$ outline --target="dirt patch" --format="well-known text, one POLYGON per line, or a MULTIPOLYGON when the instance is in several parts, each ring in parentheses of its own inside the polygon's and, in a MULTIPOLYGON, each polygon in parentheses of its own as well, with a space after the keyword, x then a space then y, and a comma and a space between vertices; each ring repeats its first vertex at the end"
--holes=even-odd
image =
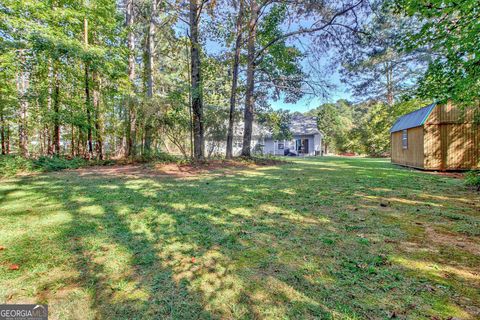
POLYGON ((480 256, 480 244, 472 241, 464 236, 460 236, 457 234, 453 234, 441 233, 436 231, 430 226, 425 226, 425 231, 427 236, 429 240, 435 243, 450 246, 455 246, 476 255, 480 256))
POLYGON ((426 173, 440 176, 445 177, 457 179, 464 179, 464 173, 460 172, 450 172, 432 171, 425 171, 426 173))
POLYGON ((278 165, 288 163, 283 161, 272 159, 253 159, 251 160, 214 160, 205 162, 184 164, 178 163, 139 164, 134 164, 107 166, 95 166, 82 168, 70 171, 75 172, 80 176, 108 176, 132 178, 139 177, 160 176, 182 178, 192 178, 216 171, 220 174, 230 174, 240 169, 257 168, 257 167, 278 165))

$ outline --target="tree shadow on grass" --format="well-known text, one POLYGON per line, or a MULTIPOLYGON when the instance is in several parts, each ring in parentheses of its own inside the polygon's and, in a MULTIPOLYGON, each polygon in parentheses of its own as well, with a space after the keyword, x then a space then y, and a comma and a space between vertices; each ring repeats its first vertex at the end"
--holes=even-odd
MULTIPOLYGON (((367 209, 348 213, 350 204, 358 207, 365 203, 363 196, 351 192, 358 189, 370 195, 368 187, 384 189, 376 193, 384 198, 399 192, 385 187, 408 183, 409 176, 404 172, 385 175, 379 175, 347 166, 339 170, 325 171, 314 163, 267 169, 254 173, 240 172, 232 176, 206 176, 193 180, 142 177, 138 179, 102 176, 76 178, 74 172, 58 176, 45 176, 37 179, 36 194, 54 196, 73 217, 58 239, 69 239, 64 245, 64 251, 72 250, 76 269, 80 271, 79 283, 90 293, 97 318, 243 318, 284 317, 293 318, 368 317, 384 317, 398 308, 410 315, 419 315, 426 311, 410 310, 409 302, 424 303, 436 293, 425 291, 419 297, 414 291, 425 284, 434 285, 445 283, 435 278, 412 274, 411 269, 395 260, 389 261, 388 256, 399 249, 391 244, 381 244, 384 239, 401 242, 408 238, 400 220, 389 226, 381 226, 394 209, 410 219, 417 205, 408 202, 397 208, 375 207, 375 200, 369 200, 367 209), (285 171, 295 178, 300 177, 301 184, 285 178, 285 171)), ((446 185, 435 190, 435 194, 448 190, 446 185)), ((432 198, 431 202, 442 205, 443 199, 432 198)), ((405 191, 406 197, 415 191, 405 191)))

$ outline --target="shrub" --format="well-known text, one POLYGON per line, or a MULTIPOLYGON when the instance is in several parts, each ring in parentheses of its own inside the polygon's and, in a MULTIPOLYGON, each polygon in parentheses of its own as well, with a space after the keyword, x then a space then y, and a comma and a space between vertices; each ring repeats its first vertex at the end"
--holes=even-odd
POLYGON ((42 156, 33 161, 35 168, 41 171, 57 171, 67 169, 75 169, 86 165, 87 161, 82 158, 78 158, 78 157, 70 159, 68 158, 56 156, 50 157, 46 156, 42 156))
POLYGON ((18 173, 23 172, 28 172, 33 170, 33 165, 32 160, 24 158, 20 156, 12 155, 2 155, 0 158, 0 177, 5 177, 12 176, 18 173))
POLYGON ((55 156, 51 157, 43 156, 33 161, 34 166, 41 171, 55 171, 67 169, 76 169, 86 165, 86 160, 79 158, 74 158, 70 159, 62 157, 55 156))
POLYGON ((469 186, 476 187, 478 191, 479 189, 480 191, 480 171, 478 170, 474 170, 467 172, 465 175, 465 184, 469 186))

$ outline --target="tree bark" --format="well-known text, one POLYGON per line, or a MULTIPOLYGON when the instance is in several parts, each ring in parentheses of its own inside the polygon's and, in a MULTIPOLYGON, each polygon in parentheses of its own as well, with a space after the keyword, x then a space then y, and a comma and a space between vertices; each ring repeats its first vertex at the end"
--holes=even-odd
POLYGON ((1 110, 0 115, 0 129, 1 147, 1 153, 2 155, 6 155, 6 146, 5 127, 5 121, 3 113, 3 110, 1 110))
POLYGON ((60 155, 60 126, 59 103, 59 89, 60 91, 59 85, 58 70, 55 69, 54 74, 54 93, 53 100, 54 122, 54 152, 56 155, 60 155))
MULTIPOLYGON (((90 160, 93 156, 93 143, 92 131, 91 108, 91 100, 90 96, 89 77, 89 65, 88 61, 85 61, 85 99, 87 119, 87 133, 88 157, 90 160)), ((89 48, 88 47, 88 22, 87 18, 84 18, 84 41, 85 49, 89 48)))
POLYGON ((52 137, 50 131, 50 129, 47 125, 46 129, 47 143, 46 141, 47 149, 47 154, 49 155, 53 155, 54 151, 54 147, 52 143, 52 137))
POLYGON ((387 94, 386 98, 388 106, 393 106, 394 102, 394 95, 393 76, 393 72, 391 64, 388 62, 385 63, 386 79, 387 79, 386 84, 387 94))
MULTIPOLYGON (((127 45, 129 51, 128 64, 128 72, 129 82, 132 90, 135 85, 135 35, 133 30, 134 18, 134 0, 125 0, 126 10, 126 25, 128 30, 127 45)), ((129 116, 128 115, 127 136, 127 150, 126 154, 128 156, 136 156, 136 110, 135 105, 133 99, 133 95, 130 91, 127 100, 127 104, 129 116)))
POLYGON ((230 100, 229 120, 228 127, 227 139, 226 152, 226 158, 233 158, 233 142, 234 134, 233 130, 234 124, 234 119, 236 103, 238 80, 239 66, 240 62, 241 46, 243 30, 242 29, 243 18, 244 4, 244 0, 239 0, 239 10, 236 23, 236 37, 234 58, 232 74, 232 82, 230 100))
MULTIPOLYGON (((154 20, 156 16, 157 12, 157 0, 152 0, 151 5, 151 13, 148 32, 147 43, 147 57, 146 66, 147 88, 147 93, 148 103, 151 104, 153 103, 154 84, 154 73, 155 35, 156 30, 154 20)), ((148 116, 145 123, 145 134, 144 149, 144 153, 149 154, 151 153, 152 138, 153 132, 153 128, 151 119, 148 116)))
POLYGON ((147 67, 147 96, 150 100, 153 96, 154 88, 154 76, 153 72, 154 66, 154 58, 155 34, 156 30, 154 20, 156 16, 157 12, 157 0, 151 0, 151 14, 149 23, 147 45, 147 59, 146 63, 147 67))
POLYGON ((19 136, 19 147, 20 155, 27 157, 29 156, 28 147, 27 118, 28 106, 28 101, 26 96, 27 92, 28 82, 28 76, 25 71, 26 65, 25 67, 26 61, 24 53, 21 49, 19 52, 19 59, 21 64, 20 71, 18 75, 17 84, 17 90, 20 97, 19 120, 18 130, 19 136))
POLYGON ((72 122, 71 127, 71 156, 74 157, 75 157, 75 144, 74 125, 72 122))
POLYGON ((6 155, 9 155, 10 153, 10 129, 8 123, 6 125, 6 155))
POLYGON ((204 160, 204 135, 203 112, 202 84, 201 69, 199 34, 198 26, 200 17, 200 9, 198 4, 198 0, 190 0, 190 9, 189 13, 190 27, 190 40, 191 62, 191 84, 193 121, 194 154, 194 160, 204 160))
POLYGON ((93 95, 93 105, 95 113, 95 132, 96 138, 95 147, 96 155, 100 160, 104 160, 103 139, 103 120, 102 113, 100 109, 100 91, 101 81, 98 76, 97 72, 92 72, 92 76, 94 84, 93 95))
POLYGON ((256 60, 256 54, 255 47, 257 27, 258 9, 259 8, 256 0, 251 0, 248 41, 247 48, 248 53, 247 56, 247 83, 244 116, 244 130, 242 152, 242 156, 249 157, 251 156, 251 146, 255 99, 254 96, 255 76, 256 60))

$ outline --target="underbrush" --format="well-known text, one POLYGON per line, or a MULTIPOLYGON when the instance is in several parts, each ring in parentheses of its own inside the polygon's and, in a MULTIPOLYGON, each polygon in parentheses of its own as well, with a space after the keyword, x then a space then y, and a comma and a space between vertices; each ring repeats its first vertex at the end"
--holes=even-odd
POLYGON ((5 177, 12 176, 18 173, 25 172, 30 172, 34 171, 34 167, 32 159, 27 159, 19 156, 9 155, 2 155, 0 158, 0 177, 5 177))
POLYGON ((47 156, 42 156, 38 158, 26 158, 16 155, 0 156, 0 177, 8 177, 23 173, 44 172, 58 171, 68 169, 75 169, 90 166, 105 166, 117 164, 146 163, 154 164, 157 163, 175 163, 181 165, 198 165, 200 166, 218 163, 218 162, 227 163, 263 165, 276 165, 289 163, 289 161, 277 157, 271 156, 237 157, 230 160, 223 158, 216 158, 203 161, 195 161, 163 152, 159 152, 148 156, 143 155, 138 157, 121 160, 87 160, 81 157, 47 156))
POLYGON ((148 164, 163 163, 172 163, 183 164, 190 163, 190 159, 186 159, 185 157, 174 155, 164 152, 154 152, 156 153, 146 154, 128 158, 120 161, 120 163, 125 164, 125 163, 132 164, 141 163, 145 164, 150 163, 148 164))
POLYGON ((478 188, 476 189, 480 191, 480 170, 474 170, 467 172, 465 175, 465 185, 473 187, 478 188))
POLYGON ((15 155, 8 155, 6 156, 0 156, 0 177, 7 177, 22 173, 44 172, 57 171, 68 169, 76 169, 82 167, 96 165, 110 165, 115 163, 113 160, 91 160, 89 161, 83 158, 77 157, 71 158, 59 156, 44 156, 34 159, 30 159, 15 155))

